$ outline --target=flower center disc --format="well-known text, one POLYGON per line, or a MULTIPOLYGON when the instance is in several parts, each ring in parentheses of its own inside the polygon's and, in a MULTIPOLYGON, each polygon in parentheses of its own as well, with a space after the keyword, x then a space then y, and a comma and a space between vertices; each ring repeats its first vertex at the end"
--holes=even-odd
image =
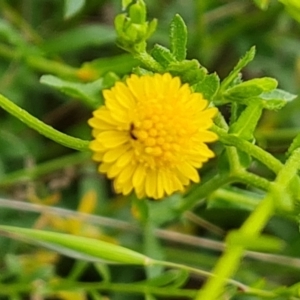
POLYGON ((134 153, 139 163, 144 163, 145 166, 154 169, 164 167, 171 167, 178 159, 182 159, 181 155, 189 148, 189 141, 196 129, 194 125, 189 123, 193 112, 185 109, 178 103, 172 105, 163 101, 154 99, 145 103, 139 103, 136 110, 134 112, 133 120, 130 133, 132 137, 132 144, 135 150, 134 153))

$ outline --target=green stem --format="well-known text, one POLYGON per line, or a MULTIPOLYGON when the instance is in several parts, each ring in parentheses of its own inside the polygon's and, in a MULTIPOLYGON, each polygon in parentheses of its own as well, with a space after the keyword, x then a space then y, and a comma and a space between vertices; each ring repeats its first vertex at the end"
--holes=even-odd
POLYGON ((84 140, 77 138, 72 137, 56 130, 52 127, 44 123, 16 105, 12 102, 2 95, 0 95, 0 106, 9 113, 17 118, 31 128, 35 130, 46 137, 66 147, 81 151, 87 151, 88 149, 89 141, 84 140))
POLYGON ((270 187, 270 183, 268 180, 261 177, 255 174, 248 172, 244 170, 239 170, 237 174, 234 174, 231 176, 235 182, 241 182, 250 185, 254 186, 263 190, 268 191, 270 187))
MULTIPOLYGON (((195 300, 218 300, 223 291, 223 288, 227 281, 227 278, 230 278, 237 270, 245 250, 243 246, 237 245, 228 245, 225 252, 219 260, 216 265, 213 271, 214 277, 211 277, 208 281, 204 286, 202 290, 200 290, 195 300)), ((258 206, 246 221, 243 226, 239 230, 241 234, 249 235, 253 236, 257 236, 263 228, 271 216, 273 212, 273 199, 269 194, 258 206)))
POLYGON ((227 157, 229 164, 230 168, 230 172, 233 173, 238 172, 240 171, 242 167, 240 161, 236 148, 231 146, 227 146, 226 149, 227 157))
POLYGON ((231 275, 235 273, 235 272, 238 267, 240 259, 243 253, 243 249, 240 245, 235 247, 231 247, 227 248, 225 252, 218 262, 213 271, 214 277, 211 277, 208 281, 204 286, 202 290, 201 289, 194 300, 215 300, 220 299, 223 290, 223 286, 226 284, 227 280, 231 275))
POLYGON ((213 125, 211 129, 214 132, 218 135, 221 142, 228 145, 234 146, 238 148, 242 151, 247 153, 255 158, 261 162, 265 165, 276 174, 282 169, 283 165, 282 163, 270 154, 259 147, 232 134, 229 134, 224 130, 215 125, 213 125))
POLYGON ((224 189, 221 188, 211 194, 209 198, 209 202, 213 202, 216 200, 221 198, 222 200, 230 205, 237 205, 241 207, 246 208, 251 211, 253 211, 258 205, 261 200, 255 197, 250 197, 250 196, 246 194, 242 194, 241 191, 237 191, 224 189))
MULTIPOLYGON (((255 289, 244 284, 238 281, 225 277, 226 284, 227 283, 237 287, 238 288, 246 294, 250 294, 263 297, 272 298, 276 296, 277 295, 273 292, 265 291, 266 290, 255 289)), ((213 273, 198 269, 185 265, 164 261, 153 261, 154 266, 155 265, 159 265, 167 267, 175 268, 185 270, 191 273, 192 273, 202 276, 200 277, 205 277, 216 278, 214 274, 213 273)), ((201 298, 201 300, 202 300, 207 298, 201 298)))
POLYGON ((227 132, 229 129, 229 127, 222 114, 219 112, 214 119, 215 124, 222 129, 227 132))
MULTIPOLYGON (((245 250, 243 246, 239 245, 231 245, 229 244, 225 252, 218 262, 213 271, 214 277, 211 277, 205 285, 203 289, 199 291, 196 300, 204 299, 207 300, 215 300, 219 298, 223 291, 223 288, 226 283, 226 279, 231 277, 236 271, 239 265, 245 250)), ((273 187, 270 187, 270 191, 248 218, 239 230, 239 234, 254 238, 258 236, 265 226, 273 214, 275 209, 275 202, 279 196, 272 192, 274 191, 273 187)), ((273 182, 274 187, 278 187, 278 190, 285 190, 288 186, 291 180, 295 177, 300 166, 300 149, 296 149, 278 174, 274 183, 273 182)))
POLYGON ((89 265, 89 262, 82 260, 76 260, 69 274, 68 275, 67 279, 71 281, 74 281, 79 280, 82 275, 86 270, 89 265))
POLYGON ((200 200, 219 188, 220 187, 226 184, 231 182, 233 180, 227 175, 216 175, 211 179, 200 185, 197 185, 197 187, 183 199, 183 201, 181 205, 178 209, 178 211, 183 212, 192 209, 195 204, 200 200))

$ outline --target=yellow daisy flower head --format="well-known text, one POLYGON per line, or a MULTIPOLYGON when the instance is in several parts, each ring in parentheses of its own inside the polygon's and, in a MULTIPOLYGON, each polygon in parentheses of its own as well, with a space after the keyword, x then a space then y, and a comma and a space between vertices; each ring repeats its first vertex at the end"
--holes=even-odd
POLYGON ((173 77, 168 73, 163 74, 146 75, 140 76, 132 75, 123 82, 118 82, 109 90, 104 90, 105 105, 94 111, 93 116, 88 122, 93 129, 92 134, 94 139, 90 144, 90 149, 94 152, 93 157, 95 161, 100 162, 99 171, 107 174, 108 178, 113 179, 115 191, 126 195, 134 190, 138 198, 148 197, 156 199, 160 199, 177 191, 182 191, 191 181, 199 183, 200 179, 196 169, 201 167, 204 162, 215 155, 205 144, 217 140, 216 134, 208 130, 213 123, 212 119, 217 113, 217 108, 207 108, 209 102, 203 98, 202 94, 193 92, 188 84, 182 84, 179 77, 173 77))

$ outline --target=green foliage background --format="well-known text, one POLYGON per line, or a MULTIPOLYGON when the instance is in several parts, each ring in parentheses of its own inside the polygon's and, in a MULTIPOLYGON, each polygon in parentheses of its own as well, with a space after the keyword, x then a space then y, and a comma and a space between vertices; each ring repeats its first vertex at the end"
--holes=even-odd
MULTIPOLYGON (((133 43, 114 28, 114 18, 132 1, 27 0, 19 1, 9 0, 0 2, 0 91, 4 102, 8 99, 43 122, 68 135, 49 139, 20 121, 25 112, 12 108, 17 118, 3 110, 0 111, 0 225, 50 230, 110 242, 106 257, 98 250, 107 247, 102 244, 92 253, 58 241, 58 235, 46 241, 39 235, 20 230, 19 234, 38 244, 33 246, 3 237, 0 241, 0 299, 129 299, 215 299, 202 296, 197 292, 216 265, 226 243, 233 253, 239 247, 246 251, 244 260, 221 265, 220 269, 228 271, 234 280, 228 281, 216 299, 251 300, 262 299, 299 299, 300 242, 298 225, 299 203, 298 171, 299 157, 299 100, 291 94, 299 94, 300 72, 300 45, 299 4, 295 1, 244 1, 198 0, 175 1, 160 0, 146 1, 147 20, 157 19, 158 25, 152 36, 150 23, 141 29, 144 35, 139 43, 133 43), (205 186, 192 186, 185 197, 175 195, 161 202, 138 201, 133 197, 124 197, 114 194, 109 181, 99 174, 86 148, 91 136, 87 121, 93 109, 104 103, 100 92, 133 71, 137 72, 154 71, 170 71, 179 75, 197 90, 210 96, 219 107, 224 119, 218 118, 214 130, 220 137, 220 142, 213 145, 218 157, 200 170, 205 186), (280 195, 276 209, 266 205, 261 215, 247 219, 262 201, 265 195, 280 195), (134 250, 132 258, 137 266, 128 265, 118 244, 134 250), (142 59, 141 54, 146 41, 155 63, 142 59), (255 159, 250 159, 256 148, 246 148, 255 143, 273 157, 256 152, 255 159), (250 173, 233 173, 234 157, 239 159, 239 166, 250 173), (187 27, 187 53, 178 47, 185 43, 185 27, 180 23, 182 17, 187 27), (222 126, 224 120, 231 122, 229 135, 222 126), (188 65, 172 64, 169 47, 177 62, 182 61, 188 65), (98 262, 99 258, 109 259, 119 265, 98 262), (201 68, 183 59, 199 60, 201 68), (143 254, 154 259, 150 262, 137 254, 143 254), (268 185, 274 180, 277 184, 274 189, 268 185), (237 76, 241 69, 244 82, 237 76), (244 231, 239 229, 243 223, 247 225, 244 231), (205 67, 209 75, 201 74, 205 67), (45 250, 46 245, 56 251, 45 250), (229 270, 234 265, 237 273, 229 270), (234 72, 230 73, 242 57, 234 72), (230 185, 235 178, 241 180, 230 185), (172 34, 171 24, 176 27, 172 34)), ((80 245, 88 241, 74 238, 74 243, 80 245)), ((11 227, 2 227, 2 233, 12 231, 11 227)))

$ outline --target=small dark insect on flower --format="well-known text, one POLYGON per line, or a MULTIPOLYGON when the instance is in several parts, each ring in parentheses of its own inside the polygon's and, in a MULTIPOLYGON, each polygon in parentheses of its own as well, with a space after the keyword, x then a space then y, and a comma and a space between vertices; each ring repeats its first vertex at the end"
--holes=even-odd
POLYGON ((134 124, 132 122, 130 125, 130 135, 132 139, 137 140, 137 138, 134 134, 133 132, 134 128, 134 124))

